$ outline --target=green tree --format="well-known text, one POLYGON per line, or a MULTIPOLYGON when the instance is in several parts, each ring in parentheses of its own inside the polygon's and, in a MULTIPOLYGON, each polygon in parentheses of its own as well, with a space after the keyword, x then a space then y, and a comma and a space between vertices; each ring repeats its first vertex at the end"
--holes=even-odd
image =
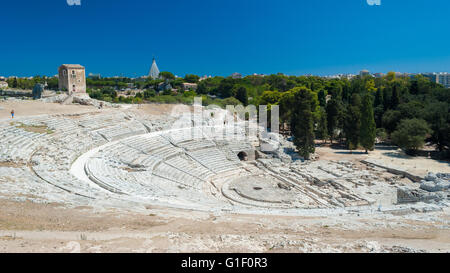
POLYGON ((322 89, 318 92, 318 96, 319 104, 321 107, 325 107, 326 105, 326 97, 327 95, 325 90, 323 89, 322 89))
POLYGON ((337 131, 341 117, 343 114, 343 110, 341 104, 341 102, 337 99, 333 97, 327 104, 326 108, 328 133, 330 137, 331 143, 333 143, 333 139, 335 138, 335 132, 337 131))
POLYGON ((385 86, 383 89, 383 95, 382 93, 383 101, 383 106, 385 111, 388 111, 386 110, 391 109, 391 101, 392 91, 390 86, 385 86))
POLYGON ((379 141, 384 142, 387 140, 388 136, 387 132, 386 131, 384 128, 379 128, 377 129, 376 130, 376 137, 377 137, 379 141))
POLYGON ((377 88, 375 87, 375 83, 373 79, 368 79, 366 82, 365 87, 365 91, 370 92, 368 93, 373 93, 377 92, 377 88))
POLYGON ((317 108, 318 104, 317 97, 313 96, 316 95, 309 89, 305 88, 301 88, 294 96, 294 105, 296 105, 295 109, 293 109, 291 121, 291 127, 294 138, 294 144, 297 148, 301 156, 307 160, 311 159, 310 158, 310 154, 315 152, 314 119, 313 111, 317 108))
POLYGON ((221 98, 225 98, 234 97, 235 95, 233 91, 235 91, 233 87, 234 87, 234 80, 230 78, 225 78, 227 79, 222 80, 219 86, 218 87, 218 94, 221 98))
POLYGON ((147 99, 152 98, 150 97, 155 97, 156 95, 156 94, 155 90, 151 89, 148 89, 144 91, 144 98, 147 99))
POLYGON ((160 77, 164 78, 162 79, 174 80, 175 78, 175 77, 171 72, 163 71, 164 72, 160 72, 160 77))
POLYGON ((361 118, 361 99, 360 95, 355 93, 352 97, 351 105, 349 105, 347 111, 344 123, 344 131, 347 142, 348 147, 351 151, 357 149, 359 142, 360 138, 361 118))
POLYGON ((325 110, 321 107, 320 109, 319 120, 316 131, 316 137, 326 142, 329 137, 328 131, 327 120, 327 114, 325 110))
POLYGON ((186 74, 184 80, 189 83, 198 83, 198 82, 200 78, 199 76, 191 74, 187 74, 187 76, 186 74))
POLYGON ((248 93, 247 89, 243 86, 241 86, 237 88, 236 95, 236 99, 237 99, 245 106, 249 105, 248 104, 248 93))
POLYGON ((378 87, 377 93, 376 91, 374 106, 377 107, 384 104, 383 92, 384 91, 379 88, 378 87))
POLYGON ((262 95, 259 102, 261 105, 265 105, 278 104, 280 100, 282 95, 280 92, 276 91, 264 91, 262 95))
POLYGON ((428 105, 424 110, 425 114, 425 118, 428 123, 433 131, 432 137, 432 141, 437 144, 439 151, 448 150, 450 147, 450 102, 433 102, 428 105))
POLYGON ((376 136, 376 126, 375 122, 372 98, 370 94, 365 94, 363 98, 361 113, 361 122, 360 141, 361 145, 365 148, 367 154, 369 150, 373 150, 374 148, 376 136))
POLYGON ((396 109, 400 103, 400 100, 399 87, 395 82, 392 87, 392 92, 391 103, 390 108, 392 109, 396 109))
POLYGON ((401 119, 405 119, 422 118, 424 117, 424 112, 425 104, 422 102, 415 100, 413 100, 406 103, 403 103, 398 106, 397 109, 401 114, 401 119))
MULTIPOLYGON (((286 92, 281 93, 278 104, 280 108, 279 109, 280 119, 283 124, 292 122, 291 121, 292 112, 295 108, 294 103, 294 96, 295 94, 298 90, 298 88, 294 88, 286 92)), ((274 102, 277 99, 273 99, 274 102)), ((267 92, 274 93, 270 91, 269 91, 267 92)))
POLYGON ((400 111, 394 110, 389 110, 385 112, 382 118, 382 122, 383 126, 387 131, 390 134, 396 129, 398 124, 402 118, 401 113, 400 111))
POLYGON ((397 130, 392 133, 391 137, 394 143, 404 150, 409 154, 416 154, 417 150, 423 147, 426 138, 428 134, 432 132, 425 120, 419 119, 406 119, 401 121, 397 128, 397 130))

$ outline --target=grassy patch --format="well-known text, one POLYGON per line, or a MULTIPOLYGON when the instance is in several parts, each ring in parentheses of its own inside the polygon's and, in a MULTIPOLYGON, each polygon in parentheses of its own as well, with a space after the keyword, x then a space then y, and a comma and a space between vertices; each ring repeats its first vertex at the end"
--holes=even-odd
POLYGON ((52 130, 50 130, 47 126, 43 125, 26 125, 22 123, 18 122, 16 123, 12 122, 11 125, 24 130, 28 132, 30 132, 42 134, 52 134, 55 132, 52 130))

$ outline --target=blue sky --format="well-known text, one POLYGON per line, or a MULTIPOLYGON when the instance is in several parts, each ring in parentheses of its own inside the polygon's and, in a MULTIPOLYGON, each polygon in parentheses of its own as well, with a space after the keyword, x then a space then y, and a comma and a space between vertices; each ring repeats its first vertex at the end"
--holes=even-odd
POLYGON ((87 72, 100 73, 104 76, 124 75, 129 76, 139 76, 147 74, 154 54, 161 71, 170 71, 179 76, 189 73, 204 75, 229 75, 235 71, 245 74, 262 73, 267 74, 280 72, 292 75, 311 74, 325 75, 340 73, 355 73, 364 68, 374 72, 398 71, 407 72, 450 71, 450 31, 448 27, 450 22, 450 0, 381 0, 381 6, 369 6, 365 0, 136 0, 81 0, 81 6, 69 6, 65 0, 4 0, 1 4, 0 27, 0 75, 11 76, 55 75, 61 63, 74 63, 86 66, 87 72))

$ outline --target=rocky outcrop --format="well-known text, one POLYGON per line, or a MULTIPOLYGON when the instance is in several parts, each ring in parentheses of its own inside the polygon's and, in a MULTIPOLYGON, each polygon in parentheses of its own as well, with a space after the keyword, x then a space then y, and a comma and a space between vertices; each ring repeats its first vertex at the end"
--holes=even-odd
POLYGON ((450 188, 450 174, 442 174, 440 173, 436 174, 432 173, 428 173, 424 180, 421 181, 421 183, 420 188, 424 190, 429 192, 433 192, 448 191, 450 188))
POLYGON ((419 189, 403 188, 399 188, 397 193, 397 197, 398 203, 405 203, 424 202, 428 203, 433 202, 439 202, 447 200, 450 200, 450 174, 444 174, 440 173, 436 174, 432 173, 428 173, 421 182, 419 189))
POLYGON ((437 203, 445 200, 448 199, 447 193, 443 192, 433 192, 435 193, 430 192, 420 189, 414 189, 403 187, 402 187, 397 190, 397 203, 399 204, 412 203, 422 202, 429 203, 437 203))

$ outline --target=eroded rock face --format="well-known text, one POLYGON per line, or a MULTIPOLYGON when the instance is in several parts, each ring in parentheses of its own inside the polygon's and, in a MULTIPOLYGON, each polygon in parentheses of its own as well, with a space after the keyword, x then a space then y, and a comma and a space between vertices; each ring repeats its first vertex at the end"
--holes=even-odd
POLYGON ((437 174, 429 172, 424 178, 421 182, 419 189, 402 188, 398 189, 398 203, 403 203, 424 202, 428 203, 433 202, 441 202, 446 200, 450 200, 450 175, 439 173, 437 174))
POLYGON ((397 200, 398 204, 411 203, 422 202, 429 203, 440 202, 446 199, 448 199, 448 195, 446 193, 442 192, 434 192, 434 193, 426 191, 421 189, 399 188, 397 192, 397 200))
POLYGON ((450 187, 450 182, 439 179, 434 182, 428 181, 422 182, 420 188, 429 192, 436 192, 448 190, 450 187))

